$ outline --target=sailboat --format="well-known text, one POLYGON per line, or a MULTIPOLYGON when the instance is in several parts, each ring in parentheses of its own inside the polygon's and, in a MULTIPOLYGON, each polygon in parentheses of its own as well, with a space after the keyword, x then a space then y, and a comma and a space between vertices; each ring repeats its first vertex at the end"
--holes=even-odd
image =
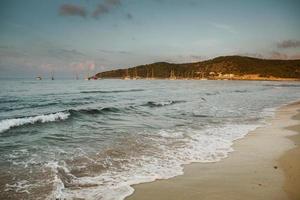
POLYGON ((204 77, 204 72, 202 72, 201 75, 201 79, 199 80, 208 80, 208 79, 204 77))
POLYGON ((130 80, 130 76, 128 74, 128 69, 126 69, 126 74, 124 78, 124 80, 130 80))
POLYGON ((146 78, 148 81, 149 77, 149 72, 147 67, 146 71, 147 69, 146 74, 146 78))
POLYGON ((151 80, 155 79, 154 78, 154 71, 152 67, 151 70, 151 76, 149 76, 150 73, 150 69, 147 69, 147 75, 146 79, 151 80))
POLYGON ((169 80, 176 80, 176 77, 174 71, 175 70, 171 70, 169 80))
POLYGON ((51 74, 51 80, 54 80, 54 71, 52 71, 51 74))
POLYGON ((151 71, 152 69, 151 74, 151 78, 153 81, 154 77, 154 71, 152 67, 151 71))
POLYGON ((132 80, 136 80, 140 78, 138 75, 137 68, 135 68, 134 71, 134 78, 133 76, 132 80))

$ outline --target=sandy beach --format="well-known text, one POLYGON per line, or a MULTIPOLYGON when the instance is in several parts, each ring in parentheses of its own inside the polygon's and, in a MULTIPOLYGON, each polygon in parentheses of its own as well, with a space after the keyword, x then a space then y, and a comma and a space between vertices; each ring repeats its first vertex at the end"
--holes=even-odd
POLYGON ((299 111, 300 107, 300 103, 296 103, 284 106, 277 110, 276 115, 268 121, 268 125, 258 128, 254 131, 250 132, 246 137, 234 143, 233 147, 235 151, 229 154, 229 157, 219 162, 213 163, 196 163, 184 166, 184 175, 165 180, 159 180, 149 183, 139 184, 134 186, 135 192, 126 200, 146 200, 150 199, 171 200, 177 199, 184 200, 198 199, 205 200, 225 200, 229 199, 270 200, 283 200, 288 199, 295 200, 300 199, 300 146, 300 127, 299 123, 300 117, 299 111))

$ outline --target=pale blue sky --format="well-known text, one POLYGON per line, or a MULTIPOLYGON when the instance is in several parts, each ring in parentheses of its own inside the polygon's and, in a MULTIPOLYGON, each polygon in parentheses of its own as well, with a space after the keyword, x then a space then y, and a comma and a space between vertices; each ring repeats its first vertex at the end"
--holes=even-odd
POLYGON ((46 1, 36 0, 0 0, 0 77, 33 77, 37 75, 49 76, 53 69, 57 77, 74 77, 76 71, 83 76, 87 73, 89 67, 91 73, 116 68, 121 68, 160 61, 179 62, 193 62, 215 57, 221 55, 231 55, 235 54, 269 58, 300 59, 300 1, 294 0, 157 0, 79 0, 75 1, 53 0, 46 1))

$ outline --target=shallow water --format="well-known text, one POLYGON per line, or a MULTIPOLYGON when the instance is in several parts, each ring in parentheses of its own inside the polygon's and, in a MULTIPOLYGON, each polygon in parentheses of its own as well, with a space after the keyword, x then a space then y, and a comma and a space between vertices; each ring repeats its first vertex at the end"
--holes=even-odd
POLYGON ((84 81, 60 80, 50 81, 0 80, 0 199, 49 199, 62 198, 71 199, 75 197, 87 199, 122 199, 133 191, 130 185, 137 183, 172 177, 182 173, 182 164, 193 162, 215 162, 227 156, 232 150, 231 146, 233 141, 243 137, 251 130, 264 124, 264 119, 272 115, 276 107, 300 99, 300 84, 296 82, 220 81, 200 81, 138 80, 134 81, 116 80, 84 81))

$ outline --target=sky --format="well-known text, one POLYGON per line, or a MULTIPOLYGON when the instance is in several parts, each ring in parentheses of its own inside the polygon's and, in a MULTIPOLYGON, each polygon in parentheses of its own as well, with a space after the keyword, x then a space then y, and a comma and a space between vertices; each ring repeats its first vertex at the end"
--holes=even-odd
POLYGON ((300 0, 154 0, 41 0, 0 0, 0 78, 31 78, 37 76, 50 77, 52 72, 58 77, 65 77, 74 78, 76 73, 83 77, 98 72, 113 69, 129 67, 161 61, 177 63, 194 62, 227 55, 241 55, 261 58, 282 59, 300 59, 300 0))

